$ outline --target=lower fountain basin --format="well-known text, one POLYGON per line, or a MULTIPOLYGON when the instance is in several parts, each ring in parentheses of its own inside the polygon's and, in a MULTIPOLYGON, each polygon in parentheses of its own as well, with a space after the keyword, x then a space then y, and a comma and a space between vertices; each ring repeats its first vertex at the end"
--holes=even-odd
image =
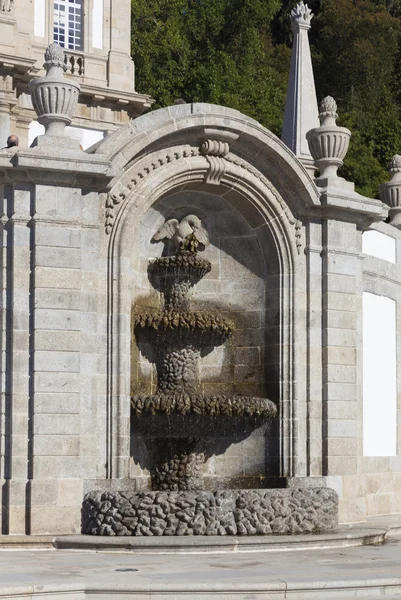
POLYGON ((82 533, 91 535, 114 536, 204 536, 292 534, 318 533, 335 529, 338 525, 338 497, 334 490, 327 488, 301 488, 303 489, 245 490, 231 490, 212 492, 149 492, 90 492, 85 496, 82 511, 82 533))
POLYGON ((148 469, 151 475, 151 485, 153 490, 194 492, 204 490, 204 465, 211 456, 222 454, 232 444, 243 440, 277 414, 276 405, 270 400, 256 397, 218 396, 207 396, 177 392, 169 395, 136 396, 132 398, 131 426, 141 444, 141 451, 137 458, 142 467, 148 469))
POLYGON ((158 414, 175 415, 183 416, 188 415, 234 417, 258 417, 266 419, 271 419, 277 415, 277 407, 271 400, 263 398, 239 396, 206 396, 198 394, 176 393, 170 395, 164 394, 160 394, 145 396, 133 396, 131 403, 133 412, 137 415, 148 414, 154 415, 158 414))

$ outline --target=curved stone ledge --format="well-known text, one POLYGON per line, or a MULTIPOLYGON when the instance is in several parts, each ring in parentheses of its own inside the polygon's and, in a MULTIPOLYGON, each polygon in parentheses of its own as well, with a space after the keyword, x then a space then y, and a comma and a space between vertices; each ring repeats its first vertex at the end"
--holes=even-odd
POLYGON ((244 417, 253 417, 274 418, 277 414, 277 407, 271 400, 263 398, 240 396, 206 396, 198 394, 194 395, 190 395, 185 393, 177 393, 173 394, 158 394, 147 396, 134 396, 131 400, 131 408, 136 415, 148 414, 153 415, 160 414, 165 414, 169 415, 174 414, 181 416, 192 415, 207 416, 214 417, 218 416, 239 418, 244 417))
POLYGON ((118 536, 244 535, 289 534, 317 533, 335 529, 338 525, 338 496, 333 490, 326 488, 304 488, 306 489, 264 490, 237 490, 193 493, 195 492, 90 492, 84 498, 82 512, 82 533, 93 535, 118 536))

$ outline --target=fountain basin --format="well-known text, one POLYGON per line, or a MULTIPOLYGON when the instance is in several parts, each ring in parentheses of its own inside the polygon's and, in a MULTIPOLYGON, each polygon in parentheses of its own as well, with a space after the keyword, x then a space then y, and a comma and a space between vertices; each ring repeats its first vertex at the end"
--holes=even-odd
POLYGON ((336 492, 328 488, 302 488, 304 489, 260 490, 229 490, 213 492, 173 492, 169 491, 121 492, 90 492, 85 496, 82 511, 82 530, 84 534, 107 536, 206 536, 290 534, 318 533, 335 529, 338 525, 338 498, 336 492))
MULTIPOLYGON (((252 417, 266 419, 274 418, 277 414, 277 407, 271 400, 264 398, 241 396, 223 396, 219 395, 209 396, 198 394, 191 395, 184 393, 170 394, 172 395, 160 394, 151 395, 147 396, 143 395, 134 396, 131 401, 131 407, 136 416, 148 414, 154 415, 159 414, 184 416, 189 415, 235 417, 252 417)), ((221 427, 221 421, 218 426, 221 427)))

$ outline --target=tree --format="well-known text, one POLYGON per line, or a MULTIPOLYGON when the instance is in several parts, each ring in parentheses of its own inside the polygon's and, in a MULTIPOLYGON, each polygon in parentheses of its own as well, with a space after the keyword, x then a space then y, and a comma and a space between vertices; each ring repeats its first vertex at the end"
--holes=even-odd
POLYGON ((316 82, 319 99, 330 94, 338 101, 340 115, 346 113, 343 122, 348 122, 353 135, 344 170, 350 180, 355 181, 359 190, 370 196, 378 196, 377 185, 387 178, 386 167, 392 155, 401 150, 401 113, 395 74, 400 51, 401 21, 390 14, 388 5, 372 0, 322 0, 320 10, 311 33, 316 82))
MULTIPOLYGON (((290 60, 292 36, 289 14, 299 0, 132 0, 132 43, 137 75, 136 88, 153 96, 157 100, 152 109, 173 104, 177 98, 226 105, 249 115, 277 134, 281 133, 290 60)), ((310 34, 318 99, 330 94, 337 100, 342 124, 348 124, 353 134, 343 174, 355 182, 359 191, 371 196, 377 196, 379 183, 387 178, 386 167, 391 155, 401 152, 401 0, 308 0, 315 16, 310 34)))
POLYGON ((239 110, 257 119, 279 134, 283 115, 289 60, 288 49, 274 47, 270 30, 270 25, 280 6, 280 0, 135 0, 132 4, 132 32, 133 56, 136 63, 137 79, 136 88, 152 95, 156 100, 155 108, 171 104, 181 96, 188 102, 199 101, 226 105, 239 110))

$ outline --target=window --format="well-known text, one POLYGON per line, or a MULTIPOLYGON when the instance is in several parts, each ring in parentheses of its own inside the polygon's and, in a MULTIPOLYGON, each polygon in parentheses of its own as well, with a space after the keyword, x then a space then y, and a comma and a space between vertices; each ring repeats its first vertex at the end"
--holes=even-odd
POLYGON ((64 48, 72 50, 82 50, 82 14, 83 10, 82 5, 82 0, 59 0, 54 2, 54 41, 64 48))
POLYGON ((363 450, 364 456, 395 456, 397 452, 397 361, 396 338, 396 301, 386 297, 364 292, 363 297, 363 450))

